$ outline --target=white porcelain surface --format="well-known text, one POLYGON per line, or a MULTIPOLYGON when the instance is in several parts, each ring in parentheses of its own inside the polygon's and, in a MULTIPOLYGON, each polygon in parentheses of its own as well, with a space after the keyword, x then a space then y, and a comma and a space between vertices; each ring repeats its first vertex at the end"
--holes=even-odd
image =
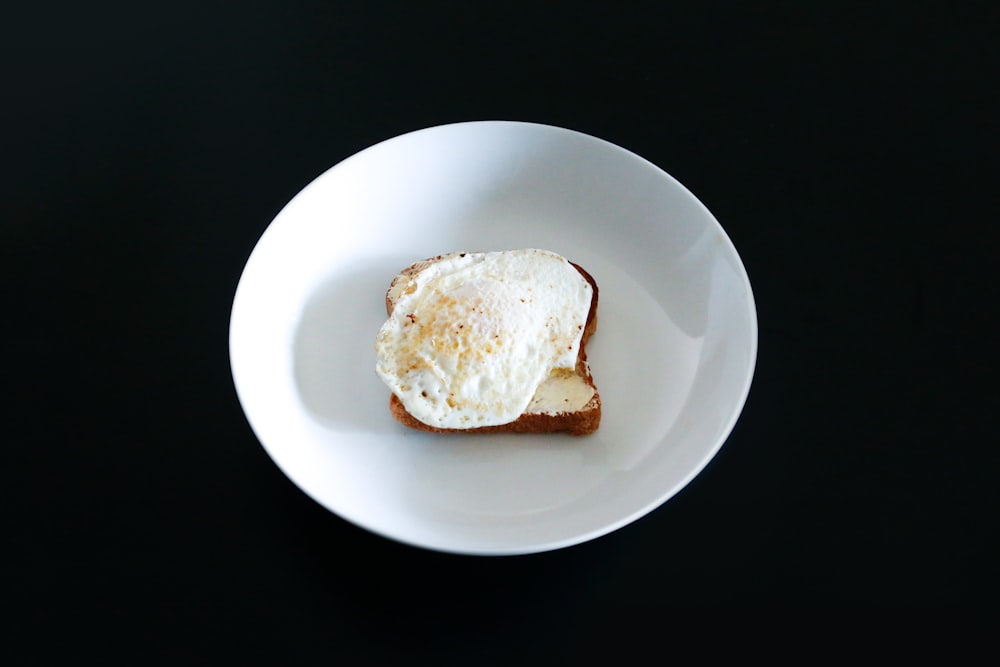
POLYGON ((307 494, 342 518, 389 538, 431 549, 468 554, 520 554, 565 547, 608 533, 655 509, 688 483, 721 447, 742 410, 753 375, 757 344, 756 312, 746 272, 731 242, 709 211, 677 181, 649 162, 613 144, 567 129, 519 122, 488 121, 441 126, 406 134, 373 146, 334 166, 299 193, 273 220, 249 258, 234 298, 230 332, 231 367, 238 396, 255 434, 279 468, 307 494), (393 275, 413 261, 451 251, 538 247, 558 252, 592 272, 600 288, 599 325, 587 352, 605 406, 601 428, 594 436, 432 435, 407 430, 389 417, 388 390, 374 373, 374 335, 385 318, 384 293, 393 275))

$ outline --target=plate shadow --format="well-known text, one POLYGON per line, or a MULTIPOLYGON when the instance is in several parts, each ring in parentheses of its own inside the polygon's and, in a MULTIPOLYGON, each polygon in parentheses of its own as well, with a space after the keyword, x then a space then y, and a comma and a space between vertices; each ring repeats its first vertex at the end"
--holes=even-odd
POLYGON ((293 354, 295 383, 302 401, 311 416, 324 425, 340 431, 365 432, 383 432, 390 428, 392 423, 387 407, 389 391, 375 374, 374 337, 385 318, 384 295, 389 283, 400 269, 393 260, 374 262, 337 272, 322 283, 306 303, 295 334, 293 354))

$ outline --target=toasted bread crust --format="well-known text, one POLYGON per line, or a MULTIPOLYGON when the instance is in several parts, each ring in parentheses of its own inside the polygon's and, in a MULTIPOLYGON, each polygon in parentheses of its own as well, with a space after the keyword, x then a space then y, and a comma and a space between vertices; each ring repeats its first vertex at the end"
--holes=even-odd
MULTIPOLYGON (((513 421, 505 424, 464 429, 451 429, 435 427, 421 422, 410 414, 397 396, 392 393, 389 403, 391 415, 405 426, 421 431, 437 433, 540 433, 564 432, 573 435, 584 435, 592 433, 598 429, 602 415, 601 400, 587 362, 585 348, 591 336, 597 331, 598 286, 594 278, 578 264, 570 262, 592 286, 592 299, 581 341, 577 365, 577 374, 594 389, 594 395, 583 409, 571 412, 549 413, 525 413, 513 421)), ((387 314, 391 315, 395 304, 391 296, 394 287, 399 281, 408 279, 431 264, 442 259, 444 255, 434 257, 417 262, 402 270, 391 283, 386 293, 385 302, 387 314)))
POLYGON ((405 426, 421 431, 437 433, 546 433, 563 432, 573 435, 587 435, 597 430, 601 420, 601 404, 597 394, 588 406, 593 406, 580 411, 551 414, 545 413, 525 413, 512 422, 506 424, 465 429, 448 429, 430 426, 418 420, 408 413, 396 394, 390 396, 390 412, 395 419, 405 426))

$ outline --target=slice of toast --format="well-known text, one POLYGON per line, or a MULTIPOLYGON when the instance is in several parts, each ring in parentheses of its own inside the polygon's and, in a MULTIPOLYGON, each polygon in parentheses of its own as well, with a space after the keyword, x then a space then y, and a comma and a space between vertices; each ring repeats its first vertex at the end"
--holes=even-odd
MULTIPOLYGON (((602 404, 587 361, 585 347, 597 327, 598 287, 593 277, 579 265, 570 263, 592 286, 592 297, 580 344, 575 373, 564 372, 543 382, 526 412, 513 421, 503 424, 462 429, 442 428, 425 424, 411 415, 397 396, 392 393, 389 403, 392 416, 405 426, 422 431, 438 433, 546 433, 563 432, 575 435, 591 434, 599 428, 602 414, 602 404), (569 411, 560 410, 559 382, 584 383, 593 390, 593 395, 583 407, 569 411)), ((435 257, 417 262, 404 269, 394 278, 387 291, 385 301, 387 314, 391 315, 400 292, 412 277, 435 262, 440 261, 445 255, 435 257)))

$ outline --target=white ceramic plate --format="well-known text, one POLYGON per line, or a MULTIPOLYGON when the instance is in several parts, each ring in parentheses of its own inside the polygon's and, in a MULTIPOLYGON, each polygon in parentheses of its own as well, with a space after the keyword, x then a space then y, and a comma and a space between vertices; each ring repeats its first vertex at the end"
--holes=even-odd
POLYGON ((735 249, 714 217, 689 191, 655 165, 613 144, 575 131, 529 123, 492 121, 444 125, 406 134, 368 148, 323 173, 284 208, 262 236, 248 260, 235 295, 230 328, 231 366, 237 393, 254 432, 280 469, 307 494, 336 514, 371 531, 405 543, 448 552, 491 555, 539 552, 584 542, 621 527, 656 508, 688 483, 720 448, 741 412, 752 379, 757 343, 756 313, 748 278, 735 249), (392 277, 413 261, 452 251, 512 249, 526 247, 550 249, 584 266, 600 287, 599 327, 587 351, 605 408, 598 433, 580 438, 563 435, 431 435, 408 430, 389 417, 388 390, 374 374, 374 335, 385 318, 384 293, 392 277))

